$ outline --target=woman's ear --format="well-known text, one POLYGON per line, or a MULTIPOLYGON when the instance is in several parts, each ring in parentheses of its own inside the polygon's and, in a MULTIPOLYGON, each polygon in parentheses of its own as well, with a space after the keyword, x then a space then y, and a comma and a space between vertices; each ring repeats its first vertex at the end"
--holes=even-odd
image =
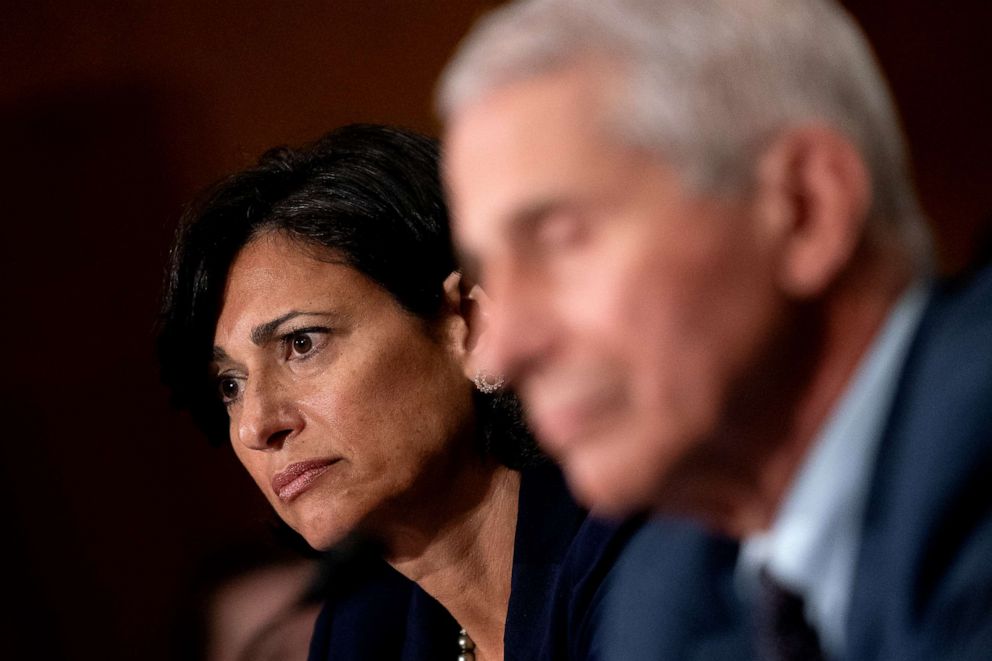
POLYGON ((863 239, 871 200, 871 180, 867 167, 860 153, 847 137, 828 126, 807 126, 789 131, 778 137, 765 152, 758 165, 755 204, 761 229, 771 240, 777 253, 777 277, 780 288, 788 295, 799 299, 814 298, 829 287, 845 269, 863 239))
POLYGON ((456 349, 462 362, 463 370, 467 378, 474 379, 479 370, 484 368, 485 362, 484 358, 487 322, 490 306, 490 300, 481 286, 470 282, 457 272, 453 272, 445 280, 444 289, 449 308, 454 313, 455 323, 453 339, 459 345, 456 349))
POLYGON ((444 327, 446 336, 456 359, 462 364, 468 359, 470 335, 469 321, 464 312, 464 298, 461 291, 461 275, 458 271, 454 271, 445 278, 442 286, 445 300, 445 316, 444 327))
POLYGON ((482 287, 478 284, 473 284, 463 299, 463 307, 466 311, 466 317, 469 322, 469 348, 474 353, 479 353, 484 349, 491 305, 491 301, 482 287))

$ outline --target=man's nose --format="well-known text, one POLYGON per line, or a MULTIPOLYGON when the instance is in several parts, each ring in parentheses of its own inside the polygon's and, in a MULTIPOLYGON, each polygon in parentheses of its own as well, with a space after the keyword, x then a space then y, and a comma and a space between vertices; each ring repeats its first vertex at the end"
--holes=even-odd
POLYGON ((489 335, 480 361, 493 373, 502 375, 510 382, 525 376, 549 353, 554 336, 552 307, 539 283, 510 273, 492 279, 493 285, 489 287, 491 302, 487 331, 489 335))

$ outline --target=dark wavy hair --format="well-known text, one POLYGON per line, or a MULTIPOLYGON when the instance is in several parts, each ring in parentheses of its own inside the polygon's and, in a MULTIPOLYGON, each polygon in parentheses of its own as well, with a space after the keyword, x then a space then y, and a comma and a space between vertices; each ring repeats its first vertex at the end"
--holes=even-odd
MULTIPOLYGON (((339 128, 303 148, 278 147, 266 152, 254 166, 230 176, 211 187, 183 216, 171 255, 158 331, 158 354, 162 381, 171 389, 173 405, 189 411, 198 427, 217 445, 228 441, 228 418, 209 376, 215 327, 229 268, 239 251, 260 234, 278 230, 319 255, 328 251, 381 286, 408 312, 427 322, 437 319, 444 304, 443 281, 456 267, 447 213, 438 170, 438 146, 434 140, 410 131, 379 125, 357 124, 339 128)), ((476 393, 480 450, 515 469, 543 460, 523 422, 517 398, 505 391, 493 397, 476 393)))

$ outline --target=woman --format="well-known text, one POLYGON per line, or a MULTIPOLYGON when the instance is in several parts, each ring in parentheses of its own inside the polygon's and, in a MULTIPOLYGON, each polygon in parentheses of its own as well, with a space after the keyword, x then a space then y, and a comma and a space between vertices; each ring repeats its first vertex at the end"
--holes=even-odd
POLYGON ((491 395, 498 382, 479 361, 485 331, 478 327, 480 296, 456 272, 438 174, 436 145, 427 138, 387 127, 356 125, 337 130, 307 148, 270 150, 256 166, 219 183, 185 219, 175 247, 166 293, 159 347, 163 377, 177 401, 214 439, 227 439, 276 512, 316 549, 327 549, 356 531, 376 541, 388 566, 328 603, 316 629, 310 658, 456 658, 460 651, 480 661, 581 656, 601 578, 630 531, 588 520, 570 499, 555 468, 542 463, 508 396, 491 395))

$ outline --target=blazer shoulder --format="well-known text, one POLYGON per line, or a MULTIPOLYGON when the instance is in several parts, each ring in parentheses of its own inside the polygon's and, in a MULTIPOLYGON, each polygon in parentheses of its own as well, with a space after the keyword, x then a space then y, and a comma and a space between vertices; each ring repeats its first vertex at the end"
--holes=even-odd
POLYGON ((986 268, 965 281, 938 284, 905 363, 879 452, 864 523, 849 622, 855 658, 914 658, 911 650, 928 648, 937 643, 953 659, 952 648, 965 647, 992 623, 992 500, 992 268, 986 268))

